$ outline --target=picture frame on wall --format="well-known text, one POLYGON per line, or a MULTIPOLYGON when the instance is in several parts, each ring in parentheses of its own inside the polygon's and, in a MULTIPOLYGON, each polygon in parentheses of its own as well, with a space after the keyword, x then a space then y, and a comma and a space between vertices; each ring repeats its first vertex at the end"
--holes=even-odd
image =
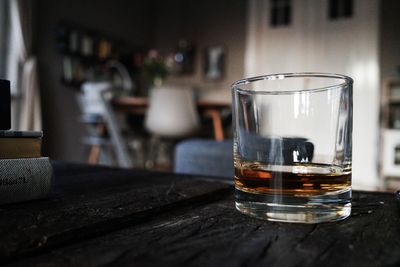
POLYGON ((215 81, 220 80, 225 76, 226 56, 226 52, 224 46, 218 45, 213 45, 215 46, 210 46, 205 49, 204 52, 204 63, 203 67, 204 79, 210 81, 215 81))

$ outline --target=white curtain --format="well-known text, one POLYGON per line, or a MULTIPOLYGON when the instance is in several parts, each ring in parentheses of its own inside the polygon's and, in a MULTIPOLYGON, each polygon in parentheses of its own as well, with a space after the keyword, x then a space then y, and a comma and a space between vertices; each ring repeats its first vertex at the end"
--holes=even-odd
POLYGON ((248 16, 245 61, 245 70, 246 76, 255 76, 269 73, 292 72, 303 72, 307 71, 339 73, 349 75, 355 80, 353 98, 354 107, 353 128, 353 183, 356 187, 371 188, 379 184, 377 177, 379 118, 379 67, 378 63, 379 19, 379 0, 354 0, 354 12, 351 18, 332 20, 328 18, 328 0, 292 0, 292 18, 289 26, 274 28, 270 26, 270 0, 248 0, 248 16))
POLYGON ((42 130, 41 110, 40 101, 40 95, 37 71, 37 62, 32 50, 33 18, 32 20, 33 0, 10 0, 11 31, 9 41, 8 70, 7 77, 11 80, 12 88, 12 93, 15 95, 18 102, 12 104, 17 107, 12 110, 16 113, 17 117, 14 121, 13 129, 26 130, 42 130))

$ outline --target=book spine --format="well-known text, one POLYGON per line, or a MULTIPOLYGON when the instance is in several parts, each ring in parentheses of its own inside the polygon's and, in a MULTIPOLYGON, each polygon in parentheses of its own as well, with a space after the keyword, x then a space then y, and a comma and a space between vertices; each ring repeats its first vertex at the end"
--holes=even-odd
POLYGON ((52 178, 53 174, 52 167, 48 158, 43 157, 39 158, 13 159, 4 159, 0 160, 0 204, 12 203, 43 198, 47 197, 50 194, 52 186, 52 178))
POLYGON ((5 137, 24 138, 42 138, 43 136, 43 132, 39 131, 23 131, 5 130, 0 130, 0 137, 5 137))

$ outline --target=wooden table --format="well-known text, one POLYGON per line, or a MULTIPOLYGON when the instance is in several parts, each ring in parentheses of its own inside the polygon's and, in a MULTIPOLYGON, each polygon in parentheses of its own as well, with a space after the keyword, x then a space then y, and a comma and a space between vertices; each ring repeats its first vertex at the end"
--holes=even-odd
MULTIPOLYGON (((206 116, 210 117, 213 123, 214 132, 214 136, 215 140, 220 141, 224 140, 224 135, 221 116, 221 111, 225 109, 230 109, 231 107, 230 103, 213 101, 203 100, 199 99, 196 102, 198 109, 206 116)), ((115 108, 120 111, 128 113, 137 114, 145 114, 149 104, 148 98, 140 97, 125 96, 113 99, 112 103, 115 108)))
POLYGON ((53 196, 49 199, 5 206, 0 206, 0 265, 21 266, 101 266, 105 265, 128 266, 305 266, 313 265, 324 266, 400 266, 400 213, 393 194, 358 192, 354 193, 352 216, 344 221, 312 225, 269 222, 251 218, 237 212, 233 205, 233 186, 225 181, 204 177, 157 173, 68 164, 57 162, 53 164, 55 171, 55 188, 53 196))

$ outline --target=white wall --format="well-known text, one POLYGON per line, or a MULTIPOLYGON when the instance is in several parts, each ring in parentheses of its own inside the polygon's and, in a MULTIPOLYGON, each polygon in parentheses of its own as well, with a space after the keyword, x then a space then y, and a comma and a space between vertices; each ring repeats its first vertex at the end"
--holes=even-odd
POLYGON ((245 72, 247 77, 271 73, 312 71, 338 73, 350 76, 354 79, 353 110, 353 184, 355 188, 372 188, 378 185, 377 163, 378 141, 379 85, 378 44, 379 32, 379 5, 378 0, 354 0, 354 16, 350 19, 345 19, 333 21, 328 19, 328 1, 301 0, 293 1, 292 18, 292 23, 289 27, 273 28, 269 27, 269 1, 250 0, 248 10, 248 22, 245 61, 245 72))

